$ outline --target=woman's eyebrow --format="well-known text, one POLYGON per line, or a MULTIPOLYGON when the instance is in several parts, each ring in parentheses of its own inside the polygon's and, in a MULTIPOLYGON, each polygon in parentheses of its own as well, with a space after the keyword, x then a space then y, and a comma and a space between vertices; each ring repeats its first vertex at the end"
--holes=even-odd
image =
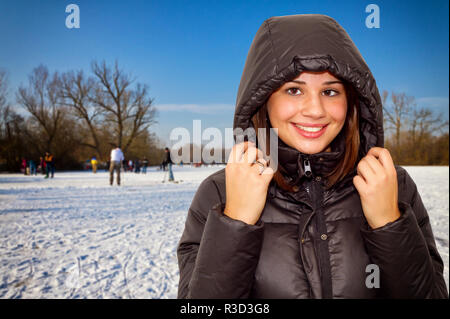
MULTIPOLYGON (((343 82, 338 80, 334 80, 332 81, 328 81, 321 83, 324 85, 337 84, 343 84, 343 82)), ((306 84, 306 82, 297 80, 293 80, 289 82, 294 82, 300 84, 306 84)))
POLYGON ((338 84, 343 84, 343 82, 338 80, 333 80, 335 81, 327 81, 322 83, 326 85, 335 84, 335 83, 338 84))

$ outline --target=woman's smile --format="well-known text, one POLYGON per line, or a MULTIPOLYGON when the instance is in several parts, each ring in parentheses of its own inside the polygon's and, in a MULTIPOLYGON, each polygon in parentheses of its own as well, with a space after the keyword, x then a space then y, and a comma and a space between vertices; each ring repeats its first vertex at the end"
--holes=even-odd
POLYGON ((298 132, 298 133, 307 138, 317 138, 321 136, 325 131, 327 127, 327 125, 317 124, 316 125, 310 124, 304 125, 306 124, 300 125, 301 124, 292 123, 292 124, 298 132))

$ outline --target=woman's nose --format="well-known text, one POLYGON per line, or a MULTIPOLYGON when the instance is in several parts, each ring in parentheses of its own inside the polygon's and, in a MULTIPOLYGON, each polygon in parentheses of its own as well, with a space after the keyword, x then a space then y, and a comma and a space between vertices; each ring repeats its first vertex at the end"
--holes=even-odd
POLYGON ((325 109, 319 96, 312 96, 308 98, 303 100, 300 107, 302 115, 306 117, 316 118, 320 118, 325 116, 325 109))

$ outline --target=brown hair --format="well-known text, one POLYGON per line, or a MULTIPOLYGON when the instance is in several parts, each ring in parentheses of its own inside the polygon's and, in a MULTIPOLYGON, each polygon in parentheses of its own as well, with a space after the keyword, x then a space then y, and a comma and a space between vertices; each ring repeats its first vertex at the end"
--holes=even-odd
MULTIPOLYGON (((346 119, 342 131, 345 137, 345 144, 344 155, 334 170, 329 174, 324 176, 327 180, 327 188, 329 188, 339 181, 353 169, 357 161, 360 142, 358 112, 359 103, 358 102, 358 96, 353 86, 344 80, 344 85, 346 94, 348 107, 347 110, 346 119)), ((268 122, 267 103, 264 103, 263 105, 252 118, 252 123, 257 134, 259 128, 266 128, 266 136, 269 136, 270 126, 268 122)), ((289 191, 294 191, 293 186, 288 183, 283 175, 284 170, 279 164, 273 178, 277 185, 283 189, 289 191)), ((267 138, 266 151, 270 152, 269 138, 267 138)))

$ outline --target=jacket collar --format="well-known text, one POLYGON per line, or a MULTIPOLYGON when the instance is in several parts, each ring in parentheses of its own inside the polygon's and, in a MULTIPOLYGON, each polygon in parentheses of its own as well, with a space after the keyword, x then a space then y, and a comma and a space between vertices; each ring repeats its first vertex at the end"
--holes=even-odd
POLYGON ((342 130, 331 144, 331 152, 322 152, 314 154, 305 154, 285 144, 282 140, 278 138, 278 158, 279 166, 283 174, 287 179, 291 185, 297 185, 305 179, 320 176, 325 176, 331 173, 337 166, 344 154, 345 150, 345 142, 342 130))

